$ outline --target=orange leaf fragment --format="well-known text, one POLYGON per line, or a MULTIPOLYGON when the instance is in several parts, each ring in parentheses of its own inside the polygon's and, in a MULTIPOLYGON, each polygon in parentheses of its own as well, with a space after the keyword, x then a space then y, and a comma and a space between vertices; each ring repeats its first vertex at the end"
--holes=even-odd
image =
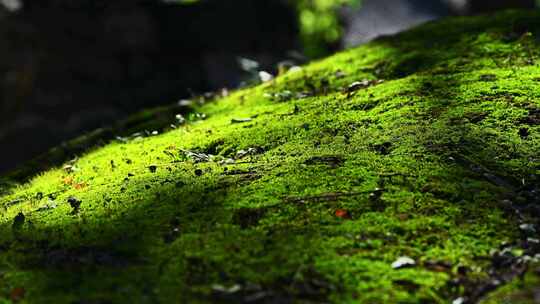
POLYGON ((66 185, 72 185, 73 183, 73 177, 69 176, 67 178, 66 176, 63 180, 63 183, 66 185))
POLYGON ((344 219, 349 219, 351 218, 349 212, 347 210, 343 209, 337 209, 335 212, 335 216, 344 219))
POLYGON ((83 182, 79 183, 75 183, 73 186, 75 189, 80 190, 87 187, 87 184, 83 182))

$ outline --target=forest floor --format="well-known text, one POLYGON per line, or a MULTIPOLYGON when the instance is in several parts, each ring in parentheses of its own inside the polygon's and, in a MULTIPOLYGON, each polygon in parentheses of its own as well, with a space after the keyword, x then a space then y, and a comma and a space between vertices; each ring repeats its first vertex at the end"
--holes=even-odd
MULTIPOLYGON (((46 157, 4 177, 0 196, 0 294, 1 302, 40 303, 291 303, 353 302, 358 303, 535 303, 540 294, 540 194, 540 13, 511 11, 489 16, 445 19, 344 52, 301 68, 293 69, 271 81, 208 101, 196 101, 183 113, 186 121, 161 133, 144 126, 148 132, 109 140, 51 169, 35 172, 48 166, 46 157)), ((60 161, 68 145, 54 151, 53 161, 60 161)), ((153 118, 157 112, 146 112, 142 117, 153 118)))

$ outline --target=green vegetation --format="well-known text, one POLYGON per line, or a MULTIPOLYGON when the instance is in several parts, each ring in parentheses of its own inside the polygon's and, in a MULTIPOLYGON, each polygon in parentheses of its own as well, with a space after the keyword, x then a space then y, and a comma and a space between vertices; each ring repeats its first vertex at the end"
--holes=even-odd
POLYGON ((327 46, 338 43, 342 35, 342 28, 340 24, 338 13, 339 8, 346 5, 355 6, 359 6, 361 0, 301 0, 297 1, 293 1, 298 9, 300 29, 301 38, 303 43, 305 53, 311 58, 316 58, 328 54, 327 46))
MULTIPOLYGON (((526 190, 538 184, 540 140, 540 68, 536 63, 539 57, 540 16, 536 13, 508 12, 494 16, 450 19, 426 25, 394 37, 386 38, 289 72, 272 81, 196 107, 185 125, 160 135, 117 140, 88 152, 62 166, 38 174, 26 183, 4 189, 0 201, 4 209, 0 217, 0 296, 9 301, 29 303, 74 303, 233 302, 273 300, 283 302, 292 298, 299 302, 421 303, 443 303, 475 292, 475 286, 491 279, 492 257, 504 242, 518 245, 520 220, 504 201, 510 199, 518 203, 528 200, 526 190), (405 255, 416 262, 408 267, 391 267, 394 262, 405 255)), ((527 252, 516 247, 504 254, 517 258, 527 252)), ((520 284, 511 283, 505 292, 518 292, 520 284)))

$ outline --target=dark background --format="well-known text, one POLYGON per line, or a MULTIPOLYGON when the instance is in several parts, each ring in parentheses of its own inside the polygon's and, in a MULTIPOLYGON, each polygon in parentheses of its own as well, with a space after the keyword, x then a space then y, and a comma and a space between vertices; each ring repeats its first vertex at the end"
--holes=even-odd
MULTIPOLYGON (((292 0, 205 0, 190 4, 152 0, 79 1, 71 0, 0 0, 0 172, 15 168, 19 164, 42 153, 64 141, 93 129, 109 125, 141 109, 174 103, 181 99, 225 87, 234 88, 251 79, 253 75, 243 70, 238 63, 239 57, 252 59, 260 64, 259 69, 275 73, 277 64, 286 60, 289 64, 301 64, 310 59, 302 55, 303 49, 300 38, 297 9, 292 0)), ((380 35, 394 33, 422 22, 450 15, 479 13, 511 7, 534 8, 535 0, 502 1, 414 0, 364 0, 360 9, 344 8, 336 12, 343 25, 343 34, 339 42, 323 46, 327 53, 366 42, 380 35)))

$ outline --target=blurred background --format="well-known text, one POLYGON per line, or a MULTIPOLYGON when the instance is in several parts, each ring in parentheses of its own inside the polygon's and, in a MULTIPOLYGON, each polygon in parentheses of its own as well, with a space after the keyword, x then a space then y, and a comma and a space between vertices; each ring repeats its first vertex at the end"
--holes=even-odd
POLYGON ((113 0, 0 0, 0 173, 5 172, 63 142, 85 132, 112 124, 142 109, 171 104, 201 94, 226 88, 232 89, 257 82, 258 70, 276 74, 279 67, 298 65, 340 50, 367 42, 381 35, 396 33, 426 21, 452 15, 469 15, 509 8, 535 9, 536 0, 361 0, 113 0))

